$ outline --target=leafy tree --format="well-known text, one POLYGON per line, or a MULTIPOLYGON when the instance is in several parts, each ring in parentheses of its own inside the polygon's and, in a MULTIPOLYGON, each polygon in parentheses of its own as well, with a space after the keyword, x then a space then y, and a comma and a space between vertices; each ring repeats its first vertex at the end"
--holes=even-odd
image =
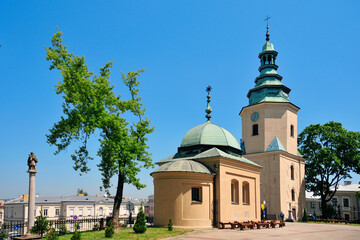
POLYGON ((313 192, 315 196, 321 196, 322 214, 324 218, 328 217, 327 212, 327 204, 333 197, 340 181, 346 178, 351 178, 350 174, 351 172, 360 173, 360 132, 348 131, 342 127, 341 123, 331 121, 323 125, 319 124, 311 125, 305 128, 299 135, 298 140, 300 152, 306 160, 306 166, 305 170, 306 180, 306 189, 313 192))
POLYGON ((114 234, 114 227, 112 221, 110 220, 107 225, 107 227, 105 231, 105 237, 108 238, 112 238, 114 234))
POLYGON ((147 229, 146 222, 145 214, 143 210, 143 206, 141 206, 139 213, 137 215, 136 221, 134 225, 133 229, 135 233, 145 233, 147 229))
POLYGON ((58 69, 63 76, 56 86, 56 93, 62 95, 64 100, 63 107, 64 116, 54 125, 47 136, 47 142, 57 147, 56 154, 64 150, 73 142, 77 143, 79 147, 72 156, 75 170, 80 170, 80 175, 90 170, 87 166, 88 160, 93 160, 87 149, 87 142, 91 136, 97 137, 100 144, 97 154, 101 159, 98 165, 102 175, 102 186, 110 196, 108 189, 112 186, 109 179, 117 175, 117 189, 114 201, 113 214, 112 218, 114 226, 118 227, 119 210, 122 200, 124 182, 132 184, 139 189, 144 188, 146 184, 141 184, 137 174, 141 168, 153 166, 146 143, 148 134, 154 131, 149 119, 143 117, 146 110, 142 107, 141 97, 138 96, 138 88, 139 82, 137 78, 144 69, 133 72, 121 73, 123 82, 128 89, 131 97, 129 100, 121 100, 119 95, 115 94, 114 88, 109 79, 112 62, 106 63, 104 67, 100 68, 100 74, 96 75, 89 71, 84 57, 80 57, 68 52, 67 47, 63 45, 62 34, 59 29, 52 38, 52 47, 46 48, 47 54, 46 59, 51 61, 50 70, 58 69))
POLYGON ((84 196, 88 196, 88 193, 83 190, 84 189, 78 188, 77 192, 78 196, 79 194, 83 194, 84 196))
POLYGON ((41 236, 42 239, 44 234, 45 233, 50 230, 49 222, 46 218, 46 217, 43 216, 43 211, 41 206, 40 216, 36 217, 36 220, 33 227, 30 230, 31 233, 40 234, 41 236))
POLYGON ((356 191, 355 193, 355 197, 359 200, 360 200, 360 191, 356 191))

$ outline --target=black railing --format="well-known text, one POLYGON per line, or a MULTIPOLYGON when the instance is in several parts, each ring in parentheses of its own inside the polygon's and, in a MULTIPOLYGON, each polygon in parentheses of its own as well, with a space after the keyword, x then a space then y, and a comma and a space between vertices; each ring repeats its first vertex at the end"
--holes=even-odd
POLYGON ((2 230, 10 237, 20 236, 25 234, 27 232, 25 232, 27 228, 27 222, 19 221, 13 221, 5 223, 0 226, 1 230, 2 230))
MULTIPOLYGON (((51 227, 55 229, 58 232, 62 231, 68 233, 72 233, 76 230, 83 232, 86 231, 90 231, 103 230, 111 219, 111 217, 103 218, 97 218, 85 217, 87 218, 69 219, 48 220, 51 227)), ((0 228, 7 234, 11 237, 23 235, 27 232, 27 222, 17 221, 13 221, 11 222, 7 222, 3 224, 0 228)), ((119 223, 126 224, 130 221, 128 217, 119 218, 119 223)), ((132 223, 134 223, 135 217, 132 218, 132 223)))

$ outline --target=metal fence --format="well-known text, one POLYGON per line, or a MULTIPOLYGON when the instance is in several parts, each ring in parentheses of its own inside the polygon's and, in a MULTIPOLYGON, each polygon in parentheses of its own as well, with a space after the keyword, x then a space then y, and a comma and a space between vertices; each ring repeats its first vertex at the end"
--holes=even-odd
MULTIPOLYGON (((97 218, 85 217, 87 218, 70 219, 48 220, 49 224, 53 228, 57 231, 59 231, 66 228, 66 233, 72 233, 76 230, 83 232, 86 231, 95 231, 104 229, 109 221, 111 220, 111 217, 103 218, 97 218)), ((1 228, 5 233, 12 237, 15 236, 24 235, 27 231, 28 223, 19 221, 13 221, 11 222, 7 222, 2 225, 1 228)), ((128 217, 124 218, 119 218, 119 223, 125 225, 129 222, 129 218, 128 217)), ((133 223, 136 217, 133 217, 131 222, 133 223)))

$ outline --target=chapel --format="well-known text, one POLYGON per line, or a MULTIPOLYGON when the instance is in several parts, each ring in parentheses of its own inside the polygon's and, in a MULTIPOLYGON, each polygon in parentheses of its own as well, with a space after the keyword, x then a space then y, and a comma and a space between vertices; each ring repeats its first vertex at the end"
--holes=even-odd
POLYGON ((175 154, 158 162, 159 167, 151 174, 154 180, 154 224, 158 226, 166 226, 171 218, 175 227, 205 228, 219 226, 219 222, 248 221, 248 220, 259 221, 265 211, 267 217, 277 218, 282 210, 288 220, 293 220, 301 216, 301 212, 305 206, 305 161, 297 151, 297 113, 300 108, 289 101, 289 94, 291 90, 281 82, 282 78, 277 72, 276 58, 278 53, 274 49, 267 26, 266 41, 259 55, 260 63, 259 70, 260 74, 255 80, 255 87, 248 91, 249 105, 242 108, 240 115, 242 119, 242 138, 241 145, 234 135, 211 121, 210 93, 211 87, 207 88, 206 122, 190 129, 185 135, 175 154))

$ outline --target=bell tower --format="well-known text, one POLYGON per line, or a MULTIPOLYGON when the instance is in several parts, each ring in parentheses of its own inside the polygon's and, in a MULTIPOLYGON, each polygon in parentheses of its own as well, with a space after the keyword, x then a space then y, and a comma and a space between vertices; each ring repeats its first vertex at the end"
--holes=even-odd
POLYGON ((278 216, 282 210, 287 217, 292 213, 292 218, 296 219, 301 216, 305 203, 305 183, 304 176, 305 168, 304 159, 298 154, 297 147, 297 114, 300 108, 290 102, 289 97, 290 89, 282 83, 282 77, 277 73, 278 67, 276 60, 278 54, 270 40, 269 27, 267 24, 266 41, 261 51, 258 56, 260 60, 260 66, 258 70, 260 74, 255 80, 255 86, 248 91, 249 105, 242 108, 240 115, 242 118, 242 127, 243 149, 245 153, 244 157, 249 159, 263 166, 261 174, 261 203, 265 200, 268 214, 278 216))

